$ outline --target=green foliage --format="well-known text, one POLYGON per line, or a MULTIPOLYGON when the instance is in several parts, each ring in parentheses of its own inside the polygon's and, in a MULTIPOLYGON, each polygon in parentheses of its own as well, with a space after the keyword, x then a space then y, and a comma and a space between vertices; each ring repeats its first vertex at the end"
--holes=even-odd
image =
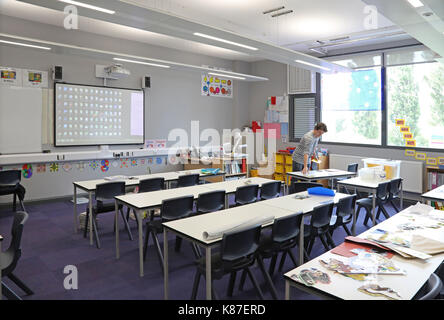
POLYGON ((431 106, 431 110, 432 116, 430 122, 431 125, 444 126, 444 64, 440 63, 438 68, 428 77, 426 76, 425 78, 431 89, 431 95, 433 102, 431 106))
POLYGON ((377 113, 380 111, 355 111, 353 115, 353 125, 356 129, 359 134, 369 139, 374 139, 378 138, 379 134, 379 123, 377 120, 377 113))

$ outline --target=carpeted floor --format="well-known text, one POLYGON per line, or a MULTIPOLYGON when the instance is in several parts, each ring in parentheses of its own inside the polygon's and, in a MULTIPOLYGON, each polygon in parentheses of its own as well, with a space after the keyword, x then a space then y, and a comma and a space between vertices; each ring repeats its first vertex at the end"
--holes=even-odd
MULTIPOLYGON (((98 300, 111 299, 134 300, 162 300, 164 295, 162 272, 151 239, 145 264, 145 277, 139 277, 138 249, 136 222, 130 221, 135 240, 130 241, 121 223, 120 244, 121 260, 115 260, 115 240, 113 232, 113 213, 99 215, 99 234, 102 244, 101 250, 89 245, 89 240, 83 238, 81 233, 73 234, 73 204, 69 201, 60 201, 34 205, 25 205, 30 217, 25 226, 22 241, 22 256, 16 269, 15 274, 34 291, 34 295, 27 296, 8 279, 3 279, 6 284, 24 299, 47 300, 98 300), (66 265, 74 265, 78 268, 79 285, 78 290, 66 290, 63 284, 66 276, 63 272, 66 265)), ((185 300, 190 298, 195 271, 191 247, 184 241, 181 252, 174 252, 174 238, 170 237, 169 266, 170 299, 185 300)), ((226 297, 229 276, 213 282, 220 299, 237 299, 248 300, 259 299, 248 278, 243 291, 238 291, 238 281, 232 298, 226 297)), ((0 211, 0 234, 4 236, 3 251, 9 244, 13 213, 10 208, 3 207, 0 211)), ((273 279, 280 298, 284 299, 284 280, 282 274, 275 272, 273 279)), ((267 300, 272 298, 256 265, 253 269, 267 300)), ((335 231, 333 238, 336 245, 342 243, 346 234, 342 228, 335 231)), ((312 258, 325 252, 321 242, 317 239, 311 254, 312 258)), ((292 293, 292 299, 318 299, 294 289, 292 293)), ((364 212, 362 211, 358 218, 356 233, 360 234, 367 229, 363 224, 364 212)), ((198 299, 205 299, 205 281, 201 279, 198 295, 198 299)), ((287 257, 283 271, 291 270, 295 267, 287 257)), ((80 205, 80 212, 85 211, 86 205, 80 205)), ((388 210, 392 216, 395 212, 389 205, 388 210)), ((265 260, 266 268, 270 261, 265 260)), ((162 245, 162 236, 158 235, 162 245)), ((296 246, 295 252, 296 258, 298 249, 296 246)))

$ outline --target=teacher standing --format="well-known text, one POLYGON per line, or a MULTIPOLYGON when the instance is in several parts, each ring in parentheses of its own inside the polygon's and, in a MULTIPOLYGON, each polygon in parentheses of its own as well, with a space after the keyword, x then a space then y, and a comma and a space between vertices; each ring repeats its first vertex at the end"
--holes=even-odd
POLYGON ((292 156, 293 160, 293 172, 297 172, 302 171, 303 174, 307 174, 309 170, 311 163, 311 158, 314 153, 316 159, 318 160, 317 154, 315 151, 320 138, 323 134, 327 132, 327 126, 322 122, 316 124, 313 130, 306 133, 301 139, 292 156))

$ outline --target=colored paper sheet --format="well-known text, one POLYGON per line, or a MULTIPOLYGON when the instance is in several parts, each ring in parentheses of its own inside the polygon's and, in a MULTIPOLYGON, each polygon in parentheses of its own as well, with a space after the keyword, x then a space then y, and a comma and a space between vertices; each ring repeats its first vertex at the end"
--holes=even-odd
POLYGON ((416 151, 411 149, 406 149, 405 151, 405 155, 407 156, 411 156, 414 157, 416 155, 416 151))
POLYGON ((375 250, 379 252, 379 253, 383 252, 384 256, 388 258, 392 258, 394 254, 380 248, 376 248, 374 247, 376 246, 365 243, 359 243, 348 241, 344 241, 343 243, 333 249, 331 252, 335 254, 347 257, 353 257, 357 255, 356 253, 352 252, 352 250, 357 249, 361 249, 365 250, 369 252, 373 252, 375 250))
POLYGON ((437 162, 438 160, 438 165, 444 165, 444 157, 438 157, 437 162))
POLYGON ((404 133, 403 135, 404 139, 413 139, 413 134, 411 133, 404 133))
POLYGON ((287 123, 281 123, 281 135, 288 135, 289 133, 289 124, 287 123))
POLYGON ((266 139, 269 138, 280 139, 281 137, 281 124, 279 123, 264 123, 264 136, 266 139))
POLYGON ((405 119, 396 119, 395 122, 396 126, 404 126, 405 124, 405 119))
POLYGON ((410 131, 410 127, 408 126, 401 126, 400 128, 400 132, 403 133, 409 133, 410 131))
POLYGON ((426 162, 428 166, 429 165, 437 165, 437 158, 427 158, 426 162))
POLYGON ((415 156, 416 159, 419 160, 426 160, 427 158, 427 157, 426 153, 419 153, 417 152, 415 156))
POLYGON ((416 147, 416 140, 412 139, 406 139, 405 141, 405 145, 408 147, 416 147))

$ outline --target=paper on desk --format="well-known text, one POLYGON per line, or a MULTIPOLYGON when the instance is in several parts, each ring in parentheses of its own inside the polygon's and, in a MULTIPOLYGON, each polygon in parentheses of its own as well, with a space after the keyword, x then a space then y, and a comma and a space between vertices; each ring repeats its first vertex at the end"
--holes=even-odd
POLYGON ((246 227, 259 224, 263 225, 274 221, 274 216, 267 216, 263 217, 258 217, 251 219, 246 220, 242 222, 233 223, 229 223, 222 225, 220 225, 203 232, 203 236, 204 240, 210 240, 217 239, 222 237, 224 233, 235 231, 246 227))
POLYGON ((418 202, 418 203, 412 206, 411 206, 405 210, 405 213, 408 213, 407 212, 412 214, 425 215, 429 214, 430 212, 434 210, 434 208, 428 205, 418 202))

